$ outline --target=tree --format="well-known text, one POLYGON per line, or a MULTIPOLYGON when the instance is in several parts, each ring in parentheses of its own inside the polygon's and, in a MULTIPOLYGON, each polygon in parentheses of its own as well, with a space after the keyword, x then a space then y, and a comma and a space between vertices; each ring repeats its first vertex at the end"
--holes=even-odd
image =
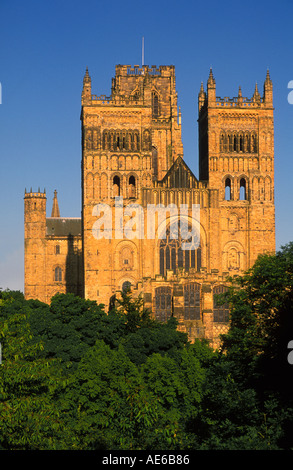
POLYGON ((29 320, 35 341, 42 341, 44 345, 44 353, 45 357, 51 357, 60 358, 67 369, 69 365, 76 367, 78 363, 89 347, 93 346, 98 337, 102 322, 106 315, 102 307, 93 301, 86 300, 72 294, 57 294, 52 298, 49 306, 37 300, 27 300, 27 307, 29 310, 29 320))
POLYGON ((159 421, 157 411, 157 400, 153 395, 147 392, 140 373, 136 366, 131 362, 121 346, 114 350, 107 345, 102 340, 98 340, 94 346, 90 348, 80 362, 77 369, 73 375, 62 401, 62 412, 66 415, 67 427, 71 428, 75 436, 76 448, 85 450, 98 449, 143 449, 147 433, 159 421))
POLYGON ((131 360, 138 365, 144 363, 148 357, 155 353, 172 357, 176 356, 177 352, 181 350, 188 342, 188 338, 186 334, 177 330, 178 321, 174 318, 170 318, 167 323, 161 323, 154 321, 148 326, 143 326, 139 328, 134 332, 130 332, 128 335, 121 339, 121 343, 131 360))
POLYGON ((198 351, 202 348, 198 345, 189 345, 181 348, 174 357, 155 353, 148 357, 142 368, 144 380, 152 394, 159 399, 160 414, 163 416, 162 421, 163 428, 166 432, 152 436, 155 444, 162 445, 164 449, 183 449, 190 448, 194 444, 195 436, 192 428, 192 424, 198 415, 201 409, 202 392, 206 377, 205 370, 202 366, 201 361, 206 360, 212 353, 207 346, 205 359, 201 355, 201 360, 197 356, 198 351))
POLYGON ((140 294, 137 298, 133 298, 130 288, 125 290, 121 292, 121 297, 116 297, 116 307, 117 313, 123 315, 125 319, 126 332, 135 332, 139 328, 144 327, 151 326, 152 322, 150 315, 150 311, 144 307, 144 300, 140 294))
MULTIPOLYGON (((293 244, 290 243, 273 255, 266 254, 259 256, 253 267, 243 276, 232 279, 232 287, 225 298, 230 302, 231 312, 231 321, 230 328, 227 334, 222 336, 222 364, 228 367, 231 380, 236 384, 240 394, 252 393, 254 397, 253 401, 258 410, 258 432, 261 433, 260 425, 261 421, 260 416, 270 420, 274 438, 274 445, 283 448, 291 448, 293 444, 292 434, 293 430, 293 422, 292 418, 293 406, 291 387, 293 376, 293 368, 288 361, 288 345, 293 336, 293 244)), ((219 378, 219 373, 214 376, 219 378)))
POLYGON ((293 369, 288 362, 288 344, 293 337, 293 243, 289 243, 274 255, 260 255, 254 266, 242 277, 236 278, 229 295, 229 300, 231 307, 231 325, 228 333, 222 337, 223 341, 222 350, 242 372, 242 377, 246 376, 246 380, 262 380, 266 389, 277 391, 287 397, 293 375, 293 369))
POLYGON ((18 295, 5 293, 1 295, 0 310, 0 339, 2 346, 2 363, 0 367, 0 439, 1 447, 8 450, 51 449, 58 449, 63 437, 63 430, 58 409, 55 405, 53 397, 62 383, 62 377, 60 368, 57 362, 45 360, 41 355, 42 343, 32 343, 30 327, 25 314, 20 312, 20 306, 24 304, 24 299, 18 295))

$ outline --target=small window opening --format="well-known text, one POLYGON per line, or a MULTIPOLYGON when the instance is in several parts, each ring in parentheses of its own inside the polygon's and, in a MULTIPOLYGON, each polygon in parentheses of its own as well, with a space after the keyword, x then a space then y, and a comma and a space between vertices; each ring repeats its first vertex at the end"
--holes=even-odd
POLYGON ((131 282, 129 281, 125 281, 122 286, 122 290, 124 293, 130 291, 131 289, 131 282))
POLYGON ((60 267, 56 267, 55 270, 54 274, 54 278, 55 282, 61 282, 62 280, 62 269, 60 267))
POLYGON ((243 177, 240 181, 240 190, 239 199, 242 200, 246 200, 246 181, 243 177))
POLYGON ((231 200, 231 182, 230 178, 227 178, 225 182, 225 200, 231 200))
POLYGON ((135 189, 136 183, 135 178, 132 174, 129 178, 129 197, 131 198, 135 198, 136 194, 135 195, 136 191, 135 189))
POLYGON ((158 117, 159 113, 159 101, 157 93, 153 93, 153 115, 154 117, 158 117))
POLYGON ((240 147, 240 151, 243 152, 243 138, 241 135, 240 138, 239 143, 240 147))
POLYGON ((120 178, 116 175, 115 177, 114 175, 113 182, 113 196, 120 196, 120 178))

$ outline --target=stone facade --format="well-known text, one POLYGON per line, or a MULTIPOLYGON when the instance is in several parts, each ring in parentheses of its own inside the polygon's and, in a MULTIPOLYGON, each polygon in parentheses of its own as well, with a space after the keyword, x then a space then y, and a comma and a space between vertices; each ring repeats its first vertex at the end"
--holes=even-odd
POLYGON ((216 96, 216 84, 211 70, 205 91, 202 83, 198 97, 199 175, 198 180, 184 161, 181 134, 181 114, 178 108, 174 66, 144 67, 118 65, 113 79, 110 97, 92 95, 91 80, 87 69, 83 83, 81 116, 82 136, 82 219, 65 219, 60 216, 56 193, 54 197, 51 218, 46 218, 46 194, 29 192, 25 194, 25 294, 27 298, 35 297, 47 302, 55 292, 73 292, 109 306, 119 291, 130 285, 134 295, 143 294, 146 305, 161 322, 173 315, 179 319, 179 330, 188 332, 190 338, 204 337, 217 347, 218 336, 228 327, 228 306, 217 307, 214 297, 225 290, 227 275, 239 274, 251 267, 260 252, 275 252, 274 175, 274 129, 272 83, 268 72, 264 84, 263 97, 256 87, 252 98, 243 98, 240 87, 237 98, 220 98, 216 96), (178 220, 172 208, 179 209, 183 203, 186 209, 185 220, 188 227, 198 226, 198 245, 191 250, 183 250, 180 235, 173 239, 171 233, 178 220), (157 208, 159 204, 168 209, 166 216, 166 236, 162 238, 165 226, 158 216, 148 225, 148 208, 152 205, 157 208), (97 237, 93 228, 99 226, 104 238, 97 237), (200 207, 199 218, 195 217, 192 208, 200 207), (101 223, 111 218, 112 226, 101 223), (105 204, 104 212, 100 210, 100 204, 105 204), (121 233, 117 238, 117 227, 121 233), (119 218, 121 226, 116 225, 119 218))

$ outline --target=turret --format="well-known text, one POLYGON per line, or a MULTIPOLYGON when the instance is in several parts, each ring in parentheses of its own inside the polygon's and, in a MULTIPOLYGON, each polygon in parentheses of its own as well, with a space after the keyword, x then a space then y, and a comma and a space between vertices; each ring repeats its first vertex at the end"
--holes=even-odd
POLYGON ((59 208, 57 196, 57 192, 55 189, 54 193, 53 204, 52 208, 51 217, 55 218, 59 218, 60 217, 60 213, 59 208))
POLYGON ((25 191, 24 201, 25 209, 25 239, 35 238, 44 238, 46 230, 46 192, 40 192, 40 190, 37 192, 32 192, 32 188, 29 193, 25 191))
POLYGON ((269 70, 267 70, 266 81, 265 79, 264 86, 264 92, 263 96, 265 105, 268 106, 273 106, 273 87, 271 79, 270 80, 269 70))
POLYGON ((200 91, 198 95, 198 112, 200 112, 200 111, 204 105, 206 97, 205 90, 204 92, 203 82, 201 82, 201 86, 200 91))
POLYGON ((210 72, 209 77, 207 83, 207 96, 208 106, 213 105, 215 105, 216 101, 216 83, 214 77, 213 78, 212 68, 210 68, 210 72))
POLYGON ((261 98, 259 93, 257 83, 256 83, 254 92, 253 97, 253 101, 257 102, 255 103, 260 103, 261 98))
POLYGON ((91 100, 92 93, 91 92, 91 78, 89 75, 88 68, 86 68, 86 70, 83 81, 82 100, 82 104, 88 104, 91 100))
POLYGON ((24 218, 25 254, 25 270, 24 272, 25 298, 37 298, 43 301, 46 281, 45 262, 45 255, 46 247, 45 243, 46 231, 46 193, 39 190, 36 193, 31 190, 27 193, 25 190, 24 201, 25 209, 24 218))
POLYGON ((243 98, 242 93, 241 86, 239 86, 238 97, 237 101, 238 105, 240 105, 241 106, 243 102, 243 98))

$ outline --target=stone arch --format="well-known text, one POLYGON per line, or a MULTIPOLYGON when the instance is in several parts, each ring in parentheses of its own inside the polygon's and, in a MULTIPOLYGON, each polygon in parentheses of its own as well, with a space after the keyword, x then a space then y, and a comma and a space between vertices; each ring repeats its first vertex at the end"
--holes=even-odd
POLYGON ((234 240, 235 241, 230 241, 225 244, 223 251, 223 271, 227 271, 232 273, 237 273, 242 271, 246 269, 246 257, 244 249, 242 244, 238 241, 234 240))
POLYGON ((246 175, 242 174, 237 179, 237 189, 239 200, 248 200, 249 189, 248 182, 248 178, 246 175))
POLYGON ((129 287, 130 284, 130 290, 131 290, 136 287, 137 282, 136 278, 133 276, 127 273, 128 274, 124 274, 118 281, 118 290, 123 291, 123 286, 127 287, 125 283, 127 283, 129 287))
POLYGON ((234 195, 233 187, 234 183, 234 179, 230 173, 228 173, 222 178, 223 190, 223 199, 228 201, 233 199, 234 195))
POLYGON ((87 174, 86 179, 86 197, 92 199, 94 196, 94 177, 92 173, 91 172, 87 174))
POLYGON ((121 176, 120 173, 114 173, 112 176, 112 197, 117 197, 122 195, 122 181, 123 181, 121 176))
POLYGON ((155 118, 159 117, 160 113, 160 105, 161 99, 159 91, 154 87, 153 87, 151 92, 152 108, 152 114, 153 118, 155 118))
POLYGON ((254 200, 258 200, 259 198, 259 178, 256 176, 254 176, 252 182, 252 196, 254 200))
POLYGON ((151 133, 149 129, 145 129, 143 132, 142 143, 142 150, 145 151, 150 151, 151 149, 151 133))
POLYGON ((100 198, 100 177, 99 172, 96 172, 94 175, 94 183, 93 194, 93 198, 98 202, 100 198))
POLYGON ((100 182, 100 195, 101 199, 104 199, 108 197, 108 178, 106 173, 102 173, 101 175, 100 182))
POLYGON ((135 198, 137 197, 138 185, 138 177, 136 173, 135 173, 132 172, 127 175, 127 197, 131 198, 135 198))
POLYGON ((257 198, 261 201, 263 201, 265 197, 265 181, 263 176, 260 176, 259 179, 259 198, 257 198))
POLYGON ((264 184, 264 188, 265 196, 264 196, 266 201, 271 201, 272 199, 272 188, 271 190, 272 185, 272 181, 270 177, 271 176, 266 176, 265 179, 264 184))
MULTIPOLYGON (((171 215, 157 227, 155 236, 156 242, 156 249, 159 254, 159 257, 155 257, 155 273, 159 273, 162 272, 162 262, 160 250, 165 249, 168 245, 170 249, 170 266, 172 269, 172 249, 177 249, 176 259, 178 262, 178 257, 185 256, 177 250, 180 250, 184 252, 189 252, 190 256, 185 255, 186 257, 181 266, 181 260, 178 267, 187 267, 187 258, 189 258, 188 267, 199 271, 201 267, 206 266, 207 260, 207 236, 204 228, 200 221, 192 218, 191 216, 183 217, 188 225, 188 232, 193 225, 196 232, 196 234, 193 241, 191 238, 191 245, 189 241, 185 247, 190 249, 184 249, 184 241, 181 235, 179 224, 179 218, 175 215, 171 215), (167 239, 168 230, 173 233, 174 238, 169 237, 169 242, 167 239), (166 240, 167 244, 161 243, 162 240, 166 240), (191 251, 195 251, 195 253, 191 255, 191 251), (166 234, 166 238, 164 238, 165 232, 166 234)), ((166 267, 164 264, 164 272, 166 272, 166 267)))

